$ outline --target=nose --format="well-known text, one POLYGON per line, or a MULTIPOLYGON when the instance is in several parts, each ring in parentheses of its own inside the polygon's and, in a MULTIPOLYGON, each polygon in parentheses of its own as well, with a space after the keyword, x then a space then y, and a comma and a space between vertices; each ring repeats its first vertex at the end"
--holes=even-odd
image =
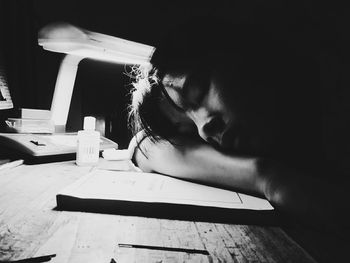
POLYGON ((202 122, 197 125, 198 133, 201 138, 210 143, 213 143, 221 145, 222 143, 222 139, 223 133, 225 130, 226 125, 222 117, 214 115, 215 116, 209 116, 202 122))

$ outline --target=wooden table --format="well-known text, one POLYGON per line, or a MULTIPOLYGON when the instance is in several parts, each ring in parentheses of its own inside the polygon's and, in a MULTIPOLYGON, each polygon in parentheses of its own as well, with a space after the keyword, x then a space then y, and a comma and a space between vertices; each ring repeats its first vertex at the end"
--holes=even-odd
POLYGON ((19 259, 50 254, 57 254, 50 262, 93 263, 109 263, 113 257, 116 262, 163 262, 269 262, 294 262, 299 263, 316 261, 308 254, 281 229, 277 227, 198 222, 100 214, 77 212, 54 211, 56 204, 55 195, 59 190, 73 182, 89 171, 91 167, 77 167, 74 162, 62 162, 36 165, 24 165, 11 169, 0 171, 0 260, 19 259), (181 252, 175 252, 117 247, 117 243, 131 243, 175 247, 202 249, 207 250, 211 255, 192 254, 181 252))

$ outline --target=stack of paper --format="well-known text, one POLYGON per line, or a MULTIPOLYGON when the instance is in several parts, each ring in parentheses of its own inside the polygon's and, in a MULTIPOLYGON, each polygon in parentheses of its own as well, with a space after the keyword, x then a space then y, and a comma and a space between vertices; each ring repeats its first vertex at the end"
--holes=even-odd
POLYGON ((218 220, 224 216, 236 215, 244 210, 246 215, 258 211, 271 213, 274 209, 268 201, 264 199, 226 190, 182 180, 158 174, 152 173, 113 171, 96 169, 57 194, 57 207, 61 210, 66 210, 96 212, 121 214, 144 215, 153 217, 183 217, 200 218, 204 219, 209 215, 213 221, 216 215, 218 220))

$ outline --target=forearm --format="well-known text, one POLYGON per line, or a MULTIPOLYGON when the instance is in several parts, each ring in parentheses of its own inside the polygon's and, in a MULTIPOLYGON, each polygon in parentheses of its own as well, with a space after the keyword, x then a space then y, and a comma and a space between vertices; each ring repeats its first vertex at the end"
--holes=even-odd
POLYGON ((135 154, 136 160, 140 168, 144 171, 155 172, 202 183, 214 185, 225 188, 247 192, 257 195, 264 195, 264 190, 263 181, 259 176, 257 169, 257 158, 234 157, 218 151, 206 144, 202 143, 198 143, 191 141, 182 141, 178 144, 172 144, 164 141, 154 144, 147 139, 142 142, 141 147, 143 154, 139 149, 135 154))
POLYGON ((337 226, 345 226, 350 218, 344 214, 344 207, 347 207, 345 187, 338 183, 331 185, 326 181, 318 178, 309 171, 294 168, 275 161, 258 158, 240 157, 233 156, 222 153, 205 144, 185 142, 182 147, 165 142, 153 144, 148 140, 144 140, 141 146, 147 158, 139 151, 135 151, 138 165, 145 171, 156 172, 202 183, 214 185, 224 188, 258 195, 267 198, 275 208, 291 218, 296 218, 300 221, 320 227, 325 226, 338 232, 344 229, 337 226))

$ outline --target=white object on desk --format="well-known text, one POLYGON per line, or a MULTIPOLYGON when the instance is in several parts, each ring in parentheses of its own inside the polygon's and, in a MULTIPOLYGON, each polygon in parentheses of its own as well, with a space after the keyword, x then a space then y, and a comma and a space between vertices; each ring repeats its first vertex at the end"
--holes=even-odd
MULTIPOLYGON (((0 133, 0 144, 17 151, 36 157, 67 154, 75 153, 77 148, 77 133, 51 134, 29 134, 7 133, 0 133)), ((100 145, 101 150, 109 148, 118 148, 118 144, 115 142, 107 138, 101 136, 100 145)))
POLYGON ((80 166, 84 166, 97 165, 99 160, 100 144, 100 132, 95 130, 96 122, 95 117, 89 116, 85 116, 84 119, 83 130, 78 131, 77 140, 77 148, 76 163, 80 166))
POLYGON ((44 120, 50 120, 51 118, 51 113, 49 110, 39 109, 22 108, 18 108, 11 114, 13 118, 29 119, 44 120))
POLYGON ((128 149, 119 150, 114 148, 109 148, 111 149, 107 149, 102 152, 102 155, 104 159, 112 161, 115 160, 113 161, 127 160, 131 160, 132 155, 128 149))
POLYGON ((23 164, 24 160, 20 159, 18 160, 13 161, 0 165, 0 170, 8 169, 10 168, 14 168, 23 164))
POLYGON ((97 167, 98 169, 114 171, 126 171, 143 172, 139 168, 135 166, 131 160, 107 160, 103 158, 100 158, 97 167))
POLYGON ((51 120, 43 119, 35 119, 13 118, 8 118, 5 122, 10 130, 12 131, 12 130, 17 133, 53 133, 55 130, 55 128, 52 121, 51 120))

